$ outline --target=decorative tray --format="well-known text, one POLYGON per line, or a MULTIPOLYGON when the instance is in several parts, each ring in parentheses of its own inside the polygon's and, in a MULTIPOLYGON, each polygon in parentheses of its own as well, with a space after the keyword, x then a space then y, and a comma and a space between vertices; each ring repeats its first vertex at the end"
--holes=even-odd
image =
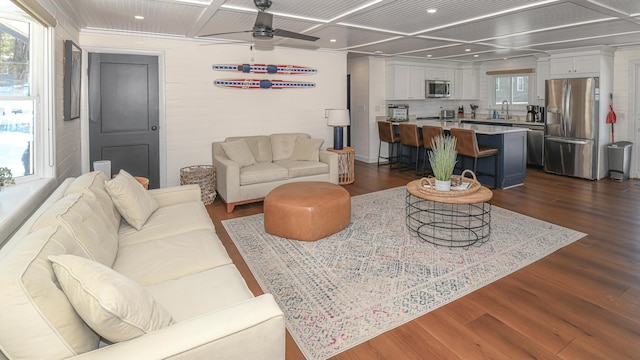
POLYGON ((481 188, 481 184, 477 180, 475 173, 471 170, 466 169, 461 173, 461 184, 458 186, 452 186, 450 191, 435 190, 435 178, 422 178, 419 183, 418 190, 419 191, 426 194, 445 197, 463 196, 472 194, 476 192, 481 188), (465 177, 466 174, 470 174, 472 178, 465 177))

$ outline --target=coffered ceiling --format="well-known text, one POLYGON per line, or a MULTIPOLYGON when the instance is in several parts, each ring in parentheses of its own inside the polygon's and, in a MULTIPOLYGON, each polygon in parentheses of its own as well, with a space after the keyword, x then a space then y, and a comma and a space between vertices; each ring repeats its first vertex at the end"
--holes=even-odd
POLYGON ((398 56, 421 59, 445 59, 454 61, 467 62, 540 54, 550 51, 593 46, 625 46, 640 45, 640 0, 353 0, 274 0, 267 12, 274 14, 273 27, 321 38, 314 42, 278 37, 268 40, 254 40, 249 32, 203 38, 201 35, 251 30, 255 22, 257 10, 252 0, 49 0, 57 10, 62 12, 83 30, 151 34, 175 37, 196 38, 204 42, 233 41, 311 49, 324 48, 348 51, 350 58, 369 55, 398 56), (134 15, 144 16, 142 20, 134 20, 134 15), (435 9, 436 13, 428 13, 427 9, 435 9))

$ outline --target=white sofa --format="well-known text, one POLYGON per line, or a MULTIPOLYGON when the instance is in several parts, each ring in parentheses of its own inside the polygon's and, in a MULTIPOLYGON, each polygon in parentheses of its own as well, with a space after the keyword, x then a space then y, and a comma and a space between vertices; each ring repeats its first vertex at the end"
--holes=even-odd
MULTIPOLYGON (((283 313, 270 294, 254 297, 217 236, 212 222, 200 198, 200 188, 196 185, 191 185, 151 190, 143 195, 154 200, 157 207, 139 230, 123 220, 104 184, 106 178, 100 171, 65 180, 0 250, 0 351, 10 359, 246 359, 258 356, 262 359, 285 359, 285 329, 283 313), (63 278, 59 271, 69 270, 65 266, 51 263, 65 258, 102 269, 110 276, 107 280, 88 281, 90 287, 76 287, 79 293, 71 292, 67 283, 81 280, 71 277, 63 278), (133 301, 115 300, 117 313, 85 306, 103 303, 94 300, 100 297, 105 283, 110 283, 112 279, 127 279, 136 291, 124 291, 120 295, 133 301), (108 336, 99 336, 95 330, 106 331, 118 338, 132 328, 140 333, 129 339, 115 342, 108 336), (91 326, 84 315, 105 314, 109 319, 91 326), (157 313, 162 319, 148 328, 136 325, 136 316, 144 321, 155 321, 157 313), (131 307, 143 298, 150 301, 139 308, 131 307), (91 301, 77 302, 88 294, 91 301)), ((92 271, 70 271, 80 278, 93 276, 92 271)), ((128 289, 115 281, 115 289, 128 289)))
POLYGON ((227 205, 227 212, 232 212, 235 206, 255 202, 262 201, 267 194, 277 186, 294 181, 326 181, 338 184, 338 154, 320 149, 323 139, 311 139, 308 134, 300 133, 288 133, 261 136, 231 137, 222 142, 212 142, 212 149, 213 164, 216 168, 217 193, 227 205))

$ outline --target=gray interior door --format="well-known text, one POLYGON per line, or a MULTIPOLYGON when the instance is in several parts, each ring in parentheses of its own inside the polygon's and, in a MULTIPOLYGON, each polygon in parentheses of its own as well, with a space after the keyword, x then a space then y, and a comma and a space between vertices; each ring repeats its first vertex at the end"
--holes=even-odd
POLYGON ((92 165, 95 160, 110 160, 112 165, 112 174, 117 174, 122 168, 134 176, 148 177, 150 188, 159 188, 159 104, 158 57, 152 56, 117 54, 89 53, 89 108, 90 160, 92 165))

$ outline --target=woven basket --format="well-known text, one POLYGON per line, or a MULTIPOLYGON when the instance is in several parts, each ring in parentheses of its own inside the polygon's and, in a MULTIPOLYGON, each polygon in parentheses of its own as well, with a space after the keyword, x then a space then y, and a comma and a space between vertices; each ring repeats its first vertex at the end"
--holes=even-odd
POLYGON ((462 182, 470 184, 469 188, 464 190, 459 190, 443 191, 435 190, 435 178, 422 178, 418 190, 426 194, 446 197, 463 196, 475 193, 480 189, 481 185, 477 180, 475 173, 471 170, 467 170, 462 171, 461 178, 462 182), (465 177, 466 174, 470 174, 472 178, 465 177))
POLYGON ((216 168, 210 165, 198 165, 181 168, 180 171, 180 185, 193 184, 199 184, 201 191, 201 200, 206 205, 212 204, 214 202, 216 195, 216 168))

